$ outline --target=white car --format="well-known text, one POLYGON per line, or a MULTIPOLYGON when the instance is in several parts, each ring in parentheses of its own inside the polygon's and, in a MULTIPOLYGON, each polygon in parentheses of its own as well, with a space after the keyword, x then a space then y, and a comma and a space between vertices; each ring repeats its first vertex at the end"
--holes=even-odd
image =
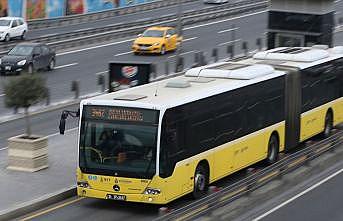
POLYGON ((0 40, 3 41, 8 41, 12 38, 17 37, 19 37, 24 40, 26 36, 26 34, 28 30, 28 26, 24 19, 19 17, 1 17, 0 20, 0 40))
POLYGON ((226 3, 230 1, 228 0, 203 0, 204 4, 205 3, 211 4, 209 3, 217 4, 226 3))

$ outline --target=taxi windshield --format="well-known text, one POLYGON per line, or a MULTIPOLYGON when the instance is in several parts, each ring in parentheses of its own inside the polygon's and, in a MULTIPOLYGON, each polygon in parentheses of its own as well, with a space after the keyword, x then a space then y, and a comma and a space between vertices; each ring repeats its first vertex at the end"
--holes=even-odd
POLYGON ((143 33, 142 37, 163 37, 164 33, 163 31, 157 30, 147 30, 143 33))

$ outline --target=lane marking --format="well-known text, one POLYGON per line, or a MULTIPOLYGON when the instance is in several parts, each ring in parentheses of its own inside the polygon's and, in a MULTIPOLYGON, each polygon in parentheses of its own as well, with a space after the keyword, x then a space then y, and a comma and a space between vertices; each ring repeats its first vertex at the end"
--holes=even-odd
POLYGON ((98 72, 94 74, 96 75, 100 75, 101 74, 108 73, 108 71, 101 71, 103 72, 98 72))
POLYGON ((235 40, 226 42, 218 44, 218 46, 222 46, 233 43, 241 41, 241 39, 237 39, 235 40))
POLYGON ((284 206, 307 193, 321 185, 343 172, 343 169, 340 169, 340 170, 331 175, 317 183, 309 188, 298 194, 286 201, 270 210, 254 219, 251 221, 258 221, 272 213, 284 206))
MULTIPOLYGON (((195 53, 197 51, 193 50, 192 51, 184 52, 185 53, 180 53, 180 55, 184 55, 192 53, 195 53)), ((173 56, 169 56, 168 59, 176 57, 176 55, 171 55, 173 56)))
POLYGON ((189 30, 194 29, 200 27, 209 26, 215 24, 222 23, 224 22, 238 19, 251 16, 264 13, 268 11, 267 10, 263 10, 263 11, 252 13, 236 17, 222 20, 217 21, 204 24, 197 25, 185 28, 182 30, 189 30))
POLYGON ((197 39, 199 37, 190 37, 192 38, 185 39, 181 42, 185 42, 197 39))
POLYGON ((238 27, 235 28, 227 29, 219 31, 216 33, 220 34, 233 31, 236 30, 238 30, 240 28, 238 27))
MULTIPOLYGON (((45 136, 46 138, 50 138, 54 136, 61 135, 59 134, 61 133, 58 132, 45 136)), ((65 130, 65 133, 73 131, 78 129, 78 127, 74 127, 76 128, 73 128, 65 130)), ((3 147, 5 148, 0 148, 0 151, 8 149, 8 147, 3 147)))
POLYGON ((114 42, 106 44, 94 46, 86 48, 79 49, 71 51, 64 52, 56 54, 56 56, 58 56, 70 54, 74 53, 81 52, 94 49, 100 48, 108 46, 115 45, 128 42, 135 40, 136 39, 128 39, 126 40, 121 41, 117 42, 114 42))
POLYGON ((59 66, 57 66, 53 69, 59 69, 72 66, 78 65, 78 63, 72 63, 70 64, 63 65, 59 66))
POLYGON ((127 52, 125 52, 114 55, 115 57, 118 56, 130 54, 133 52, 131 51, 127 52))
POLYGON ((50 212, 58 209, 69 205, 77 202, 84 199, 84 197, 80 197, 80 198, 75 199, 64 203, 48 209, 42 211, 32 215, 24 218, 22 219, 21 220, 21 221, 25 221, 30 220, 39 216, 46 214, 50 212))
POLYGON ((5 94, 0 94, 0 97, 7 95, 5 94))
POLYGON ((39 36, 40 37, 48 37, 53 36, 61 33, 50 33, 52 34, 47 34, 39 36))

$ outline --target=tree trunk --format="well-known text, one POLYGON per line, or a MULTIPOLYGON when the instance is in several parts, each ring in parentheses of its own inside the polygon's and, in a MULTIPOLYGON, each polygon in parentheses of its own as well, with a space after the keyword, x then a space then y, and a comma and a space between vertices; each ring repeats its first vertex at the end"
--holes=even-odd
POLYGON ((26 133, 29 138, 31 135, 31 128, 29 116, 28 109, 28 107, 26 107, 25 109, 24 107, 26 126, 26 133))

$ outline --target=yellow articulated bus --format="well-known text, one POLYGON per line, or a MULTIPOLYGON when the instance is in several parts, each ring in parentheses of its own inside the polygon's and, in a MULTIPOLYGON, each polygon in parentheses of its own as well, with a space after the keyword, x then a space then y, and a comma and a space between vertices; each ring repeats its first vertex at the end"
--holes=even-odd
POLYGON ((321 133, 328 137, 332 128, 343 121, 343 47, 327 48, 323 46, 314 46, 310 48, 279 48, 257 53, 253 58, 232 62, 217 63, 188 70, 184 75, 100 96, 82 101, 80 105, 79 156, 79 167, 77 171, 77 191, 79 196, 136 202, 164 204, 190 193, 196 198, 204 194, 210 183, 262 160, 271 163, 277 161, 279 152, 290 150, 306 139, 321 133))

